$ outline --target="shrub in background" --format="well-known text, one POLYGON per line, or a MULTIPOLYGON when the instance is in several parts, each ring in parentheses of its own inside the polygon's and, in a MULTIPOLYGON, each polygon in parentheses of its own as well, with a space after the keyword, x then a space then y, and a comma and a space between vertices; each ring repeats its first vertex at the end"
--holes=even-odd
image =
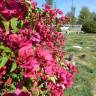
POLYGON ((90 21, 87 21, 87 22, 83 24, 82 28, 82 32, 83 31, 86 33, 96 33, 96 21, 92 21, 94 20, 90 21))

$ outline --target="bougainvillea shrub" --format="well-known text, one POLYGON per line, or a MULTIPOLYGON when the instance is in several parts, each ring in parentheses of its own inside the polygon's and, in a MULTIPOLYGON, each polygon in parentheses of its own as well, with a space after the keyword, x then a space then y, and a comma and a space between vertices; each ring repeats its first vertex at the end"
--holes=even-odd
POLYGON ((52 9, 49 4, 48 6, 47 4, 43 6, 42 11, 41 9, 37 7, 37 3, 32 0, 0 0, 0 96, 64 96, 64 89, 66 88, 70 88, 72 85, 74 81, 74 76, 77 71, 76 67, 73 65, 68 61, 64 59, 64 57, 66 53, 64 50, 64 42, 65 38, 63 34, 57 31, 58 28, 64 24, 68 22, 69 18, 64 16, 63 17, 63 12, 58 9, 56 10, 52 9))

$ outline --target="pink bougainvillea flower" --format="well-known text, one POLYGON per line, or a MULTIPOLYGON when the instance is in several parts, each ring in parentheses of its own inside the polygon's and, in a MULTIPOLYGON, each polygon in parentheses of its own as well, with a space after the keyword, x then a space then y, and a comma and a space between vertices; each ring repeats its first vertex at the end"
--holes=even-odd
POLYGON ((44 8, 44 12, 48 12, 51 8, 50 4, 45 4, 44 8))
POLYGON ((67 16, 61 16, 61 18, 60 19, 65 23, 70 21, 70 18, 67 16))
POLYGON ((19 33, 23 35, 24 36, 30 36, 30 34, 34 33, 32 32, 32 28, 28 27, 29 28, 24 28, 19 31, 19 33))
POLYGON ((62 88, 63 87, 58 86, 55 84, 51 82, 48 83, 48 88, 49 88, 51 92, 51 96, 64 96, 64 94, 62 88))
POLYGON ((28 11, 26 4, 24 0, 19 1, 13 0, 4 0, 6 1, 2 0, 2 2, 0 2, 0 9, 1 11, 0 12, 3 16, 5 19, 9 20, 13 17, 16 17, 20 19, 24 19, 25 18, 25 14, 27 14, 27 9, 28 11))
POLYGON ((63 14, 63 11, 62 11, 58 9, 57 8, 57 13, 61 15, 63 14))
POLYGON ((34 72, 39 70, 40 69, 40 65, 35 58, 28 58, 26 63, 24 64, 19 65, 23 68, 28 69, 29 69, 34 72))
POLYGON ((14 42, 18 43, 19 42, 19 38, 17 34, 12 34, 8 36, 10 37, 9 38, 10 42, 14 42))
POLYGON ((1 12, 4 18, 7 18, 5 19, 10 20, 12 17, 13 16, 16 14, 16 10, 10 10, 6 9, 1 12))
MULTIPOLYGON (((23 91, 21 90, 19 91, 19 88, 18 91, 15 91, 15 93, 5 93, 3 96, 33 96, 29 93, 25 91, 23 91)), ((17 89, 16 89, 17 90, 17 89)))
POLYGON ((66 88, 69 88, 73 85, 74 79, 72 74, 68 73, 66 77, 67 80, 67 84, 65 84, 66 88))
POLYGON ((25 59, 33 55, 33 53, 32 44, 29 44, 25 46, 20 49, 19 48, 18 56, 24 59, 25 59))
POLYGON ((5 75, 6 73, 7 67, 5 66, 1 68, 0 69, 0 75, 5 75))
POLYGON ((31 42, 32 44, 31 40, 27 40, 27 38, 26 37, 22 37, 22 39, 20 41, 19 48, 22 48, 30 44, 32 45, 31 42))
POLYGON ((32 0, 31 1, 31 6, 33 10, 36 9, 37 5, 37 2, 36 2, 32 0))
POLYGON ((27 92, 23 92, 25 91, 21 92, 18 96, 33 96, 31 95, 27 92))
POLYGON ((12 78, 10 76, 5 83, 7 86, 11 84, 12 82, 12 78))
POLYGON ((53 91, 52 89, 52 94, 51 92, 52 96, 64 96, 63 90, 60 88, 59 89, 56 85, 56 87, 53 91))
POLYGON ((53 61, 49 61, 45 62, 47 63, 45 67, 45 73, 50 76, 56 75, 58 71, 58 67, 60 67, 53 61))
POLYGON ((59 80, 61 84, 67 84, 67 77, 66 79, 67 72, 64 68, 60 67, 58 71, 59 80))
POLYGON ((42 78, 46 79, 44 75, 41 71, 42 70, 37 71, 39 70, 32 71, 34 70, 26 70, 23 72, 22 73, 25 78, 35 78, 33 79, 38 80, 38 78, 42 77, 42 78))
POLYGON ((56 16, 56 14, 55 10, 51 9, 50 8, 49 12, 51 16, 56 16))
POLYGON ((3 76, 0 74, 0 80, 1 80, 3 76))
POLYGON ((51 6, 49 4, 45 4, 45 9, 51 9, 51 6))
POLYGON ((0 80, 0 85, 1 87, 4 83, 4 81, 2 80, 0 80))
POLYGON ((78 71, 76 67, 77 66, 75 66, 72 64, 68 64, 69 69, 70 69, 73 74, 77 73, 78 71))
POLYGON ((4 10, 5 5, 3 0, 0 0, 0 14, 2 10, 4 10))
POLYGON ((53 60, 53 58, 49 50, 47 49, 41 48, 43 47, 39 47, 36 49, 36 53, 39 58, 42 58, 42 60, 47 60, 48 61, 53 60))
MULTIPOLYGON (((17 95, 15 96, 33 96, 31 94, 26 91, 24 91, 20 89, 17 88, 14 93, 17 95)), ((13 96, 13 95, 12 94, 12 96, 13 96)))
POLYGON ((33 36, 29 39, 32 40, 32 44, 35 45, 39 45, 40 41, 41 43, 41 38, 39 33, 35 32, 31 35, 33 36))
POLYGON ((61 19, 63 22, 65 20, 65 16, 62 16, 61 19))
POLYGON ((0 68, 0 85, 2 85, 4 83, 3 78, 3 77, 6 73, 7 69, 5 65, 4 67, 0 68))
POLYGON ((23 91, 20 89, 16 88, 15 92, 13 92, 17 95, 18 95, 23 91))
POLYGON ((67 65, 72 74, 76 74, 78 71, 77 67, 69 62, 68 60, 65 60, 64 63, 65 64, 67 65))
POLYGON ((2 96, 19 96, 14 93, 6 93, 2 96))
POLYGON ((24 72, 22 72, 22 75, 26 78, 32 78, 33 76, 33 72, 29 71, 31 70, 27 70, 24 72))
POLYGON ((61 85, 64 85, 65 88, 70 88, 73 84, 73 79, 74 81, 73 74, 69 73, 68 71, 63 68, 59 68, 59 72, 58 70, 59 76, 58 74, 59 78, 58 77, 59 81, 58 84, 62 86, 61 87, 64 87, 61 85))
POLYGON ((53 48, 54 44, 52 42, 48 42, 49 47, 53 48))
POLYGON ((45 69, 46 74, 51 76, 52 74, 53 76, 53 66, 46 66, 45 69))

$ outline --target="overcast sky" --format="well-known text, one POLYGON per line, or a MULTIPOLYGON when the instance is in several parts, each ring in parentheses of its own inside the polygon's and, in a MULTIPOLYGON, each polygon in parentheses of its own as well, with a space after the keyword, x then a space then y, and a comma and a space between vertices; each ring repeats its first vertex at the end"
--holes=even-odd
MULTIPOLYGON (((74 5, 76 8, 76 16, 78 16, 81 8, 84 6, 87 6, 90 10, 92 13, 93 11, 96 12, 96 0, 74 0, 74 5)), ((72 4, 72 0, 54 0, 55 3, 56 1, 57 8, 62 9, 64 12, 65 13, 69 12, 71 9, 70 8, 72 4)), ((41 7, 43 3, 44 5, 45 1, 46 0, 35 0, 33 1, 37 1, 39 6, 41 7)))

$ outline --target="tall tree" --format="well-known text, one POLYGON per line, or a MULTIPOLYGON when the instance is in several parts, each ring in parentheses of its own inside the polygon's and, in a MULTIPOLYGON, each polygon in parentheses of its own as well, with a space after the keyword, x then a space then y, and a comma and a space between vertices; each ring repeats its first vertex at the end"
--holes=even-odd
POLYGON ((95 22, 96 20, 96 13, 94 12, 90 13, 92 14, 92 17, 95 22))
POLYGON ((80 12, 79 19, 78 17, 78 22, 79 24, 83 24, 87 21, 93 20, 92 19, 92 15, 90 11, 87 7, 82 7, 81 11, 80 12))

